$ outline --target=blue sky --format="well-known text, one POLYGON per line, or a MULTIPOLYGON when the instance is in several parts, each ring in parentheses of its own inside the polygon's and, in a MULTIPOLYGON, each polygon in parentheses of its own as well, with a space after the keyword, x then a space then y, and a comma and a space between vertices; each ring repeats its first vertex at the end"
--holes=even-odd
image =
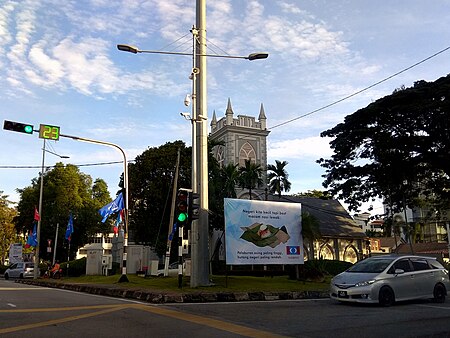
MULTIPOLYGON (((207 0, 207 37, 210 54, 246 55, 258 51, 269 52, 269 59, 255 61, 209 58, 208 63, 208 115, 215 111, 218 118, 224 116, 229 97, 235 114, 258 116, 260 105, 264 105, 269 130, 268 147, 269 163, 285 159, 293 193, 321 188, 323 169, 314 162, 319 158, 330 156, 329 140, 320 138, 319 133, 343 121, 345 116, 404 85, 408 87, 418 80, 434 81, 450 72, 450 51, 445 52, 362 93, 305 117, 301 117, 380 81, 450 46, 450 0, 349 1, 207 0)), ((179 115, 186 110, 183 103, 185 95, 191 92, 190 73, 193 59, 187 56, 122 53, 115 48, 117 44, 132 44, 142 49, 187 52, 193 51, 190 30, 195 21, 195 1, 179 0, 38 0, 1 0, 0 5, 0 76, 1 119, 35 124, 35 130, 41 123, 61 126, 61 133, 115 143, 124 149, 129 161, 148 148, 180 139, 191 145, 191 125, 179 115)), ((14 201, 19 201, 15 189, 25 187, 39 174, 42 157, 42 141, 37 134, 29 135, 0 130, 2 149, 0 160, 0 189, 14 201)), ((49 167, 58 161, 80 165, 81 170, 95 178, 105 178, 112 195, 116 191, 123 164, 91 165, 122 160, 122 155, 115 149, 65 139, 47 143, 48 150, 71 157, 66 161, 47 153, 45 164, 49 167)))

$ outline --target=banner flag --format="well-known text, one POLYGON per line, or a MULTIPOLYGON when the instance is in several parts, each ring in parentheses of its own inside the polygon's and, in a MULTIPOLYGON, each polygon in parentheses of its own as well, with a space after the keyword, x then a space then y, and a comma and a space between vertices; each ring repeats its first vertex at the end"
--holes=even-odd
POLYGON ((107 219, 108 217, 114 213, 123 209, 124 209, 124 202, 122 192, 116 197, 116 199, 115 200, 101 208, 99 211, 100 215, 103 217, 102 222, 104 223, 107 219))
POLYGON ((65 235, 65 239, 69 241, 71 240, 71 234, 72 234, 74 230, 73 225, 73 217, 72 213, 70 213, 65 235))
POLYGON ((37 236, 36 223, 34 223, 34 227, 33 230, 30 230, 27 240, 27 242, 25 246, 27 248, 32 247, 36 247, 38 242, 37 241, 37 236))
POLYGON ((40 221, 40 216, 38 211, 36 207, 35 206, 34 216, 34 220, 36 221, 40 221))

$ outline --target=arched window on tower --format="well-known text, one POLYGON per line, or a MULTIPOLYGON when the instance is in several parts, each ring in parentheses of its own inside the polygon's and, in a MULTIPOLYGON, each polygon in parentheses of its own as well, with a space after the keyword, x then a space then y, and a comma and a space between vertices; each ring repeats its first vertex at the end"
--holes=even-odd
POLYGON ((245 160, 249 160, 253 163, 256 163, 256 154, 254 149, 250 143, 246 142, 242 146, 239 152, 239 166, 241 167, 245 165, 245 160))

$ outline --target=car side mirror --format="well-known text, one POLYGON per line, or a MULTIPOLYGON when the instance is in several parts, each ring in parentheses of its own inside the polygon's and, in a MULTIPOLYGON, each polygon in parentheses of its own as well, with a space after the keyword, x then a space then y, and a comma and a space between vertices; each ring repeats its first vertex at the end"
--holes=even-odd
POLYGON ((405 271, 402 269, 395 269, 395 274, 399 275, 397 274, 403 274, 405 271))

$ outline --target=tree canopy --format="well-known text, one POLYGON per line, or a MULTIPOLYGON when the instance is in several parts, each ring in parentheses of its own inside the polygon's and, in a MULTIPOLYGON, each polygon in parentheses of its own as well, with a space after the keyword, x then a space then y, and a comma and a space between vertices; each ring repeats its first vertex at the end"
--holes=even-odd
POLYGON ((166 242, 170 218, 172 189, 174 181, 177 155, 178 149, 180 149, 180 162, 177 188, 191 188, 191 147, 187 148, 182 140, 174 142, 170 142, 158 147, 149 148, 135 158, 135 162, 129 165, 130 207, 131 212, 130 219, 129 228, 135 242, 141 244, 156 246, 156 251, 160 254, 164 253, 166 248, 166 242))
POLYGON ((269 184, 269 192, 278 194, 280 198, 282 191, 289 192, 291 187, 291 183, 288 179, 289 176, 285 168, 289 162, 283 161, 275 160, 275 165, 269 164, 267 168, 268 172, 267 177, 269 184))
POLYGON ((9 250, 10 244, 16 242, 17 236, 13 222, 13 220, 17 213, 15 209, 9 206, 12 203, 7 199, 8 195, 3 195, 3 191, 0 191, 0 264, 4 264, 8 254, 9 250))
POLYGON ((244 160, 244 166, 239 167, 239 184, 241 188, 248 189, 250 198, 251 200, 252 194, 252 190, 258 187, 263 184, 262 176, 263 170, 259 164, 255 163, 250 160, 244 160))
POLYGON ((362 203, 378 197, 388 200, 394 210, 402 209, 404 202, 411 206, 418 197, 443 202, 448 206, 450 188, 450 74, 433 82, 417 81, 412 88, 401 88, 346 117, 343 123, 321 133, 321 137, 332 137, 330 145, 334 152, 330 159, 319 159, 318 163, 326 169, 323 185, 334 195, 348 203, 352 210, 357 210, 362 203))
MULTIPOLYGON (((76 165, 57 163, 55 167, 44 172, 42 207, 40 237, 40 257, 50 259, 49 255, 46 251, 47 239, 54 241, 57 225, 59 224, 57 255, 58 259, 67 259, 67 251, 60 249, 65 245, 64 236, 70 213, 74 216, 74 234, 71 240, 71 250, 75 251, 86 243, 89 237, 97 233, 110 232, 110 225, 101 223, 101 217, 97 211, 111 201, 106 183, 99 178, 93 183, 91 177, 81 172, 76 165)), ((39 206, 40 178, 34 178, 30 186, 17 190, 20 194, 20 200, 17 207, 18 215, 15 219, 16 230, 26 235, 32 227, 34 211, 39 206)))

